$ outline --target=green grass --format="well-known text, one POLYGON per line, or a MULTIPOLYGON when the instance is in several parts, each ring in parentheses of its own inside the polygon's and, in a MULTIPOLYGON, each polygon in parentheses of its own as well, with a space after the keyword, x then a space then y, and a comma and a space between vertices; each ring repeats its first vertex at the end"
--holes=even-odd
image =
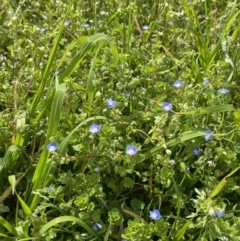
POLYGON ((18 2, 13 0, 3 2, 0 8, 0 57, 1 61, 0 76, 0 200, 0 226, 1 240, 94 240, 115 241, 124 239, 128 241, 171 240, 239 240, 239 167, 240 140, 239 123, 239 74, 240 4, 236 1, 230 2, 174 0, 168 1, 62 1, 18 2), (153 221, 148 212, 158 208, 162 217, 153 221), (129 156, 126 150, 127 145, 138 147, 137 153, 129 156), (95 134, 90 133, 91 124, 101 125, 101 130, 95 134), (170 102, 174 108, 168 112, 161 107, 164 102, 170 102), (53 142, 57 142, 57 150, 50 152, 46 146, 53 142), (179 88, 174 87, 174 80, 183 80, 185 85, 179 88), (214 137, 211 141, 206 141, 206 130, 211 130, 214 137), (111 98, 117 102, 115 107, 109 108, 106 101, 111 98), (198 147, 200 155, 194 155, 192 148, 198 147), (224 216, 216 217, 218 210, 224 210, 224 216), (230 92, 226 94, 219 92, 223 87, 230 92), (93 228, 96 223, 100 224, 98 231, 93 228), (148 25, 149 29, 143 29, 142 25, 148 25), (209 85, 202 84, 207 78, 209 85))

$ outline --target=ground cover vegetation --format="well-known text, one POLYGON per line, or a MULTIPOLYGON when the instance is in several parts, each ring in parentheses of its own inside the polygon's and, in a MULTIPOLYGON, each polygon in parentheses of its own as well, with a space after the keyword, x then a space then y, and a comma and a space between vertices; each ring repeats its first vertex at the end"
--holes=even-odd
POLYGON ((240 40, 240 5, 238 1, 170 0, 134 0, 105 0, 47 0, 38 1, 22 0, 2 0, 0 10, 0 162, 0 240, 37 240, 41 241, 58 240, 102 240, 106 241, 193 240, 205 241, 216 240, 240 240, 239 174, 240 164, 240 96, 239 92, 240 66, 239 50, 240 40))

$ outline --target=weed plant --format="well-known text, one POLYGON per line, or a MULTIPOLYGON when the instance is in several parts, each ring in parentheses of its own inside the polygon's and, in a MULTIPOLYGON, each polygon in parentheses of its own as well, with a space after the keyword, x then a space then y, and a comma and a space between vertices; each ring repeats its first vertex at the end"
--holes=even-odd
POLYGON ((158 241, 179 240, 215 241, 219 240, 240 241, 239 177, 240 137, 239 81, 240 5, 238 1, 162 0, 135 1, 97 0, 53 0, 31 1, 2 0, 0 10, 0 134, 0 241, 26 240, 47 241, 53 240, 106 241, 158 241))

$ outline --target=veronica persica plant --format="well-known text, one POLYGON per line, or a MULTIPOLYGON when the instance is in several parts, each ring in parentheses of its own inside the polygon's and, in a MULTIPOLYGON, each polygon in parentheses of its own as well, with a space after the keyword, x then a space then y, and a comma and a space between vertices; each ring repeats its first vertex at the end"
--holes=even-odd
POLYGON ((157 209, 153 209, 153 210, 149 212, 149 215, 150 219, 154 220, 155 221, 160 219, 161 217, 160 211, 157 209))
POLYGON ((204 137, 205 141, 210 141, 214 139, 214 137, 211 131, 212 130, 207 130, 203 133, 205 133, 204 137))
POLYGON ((179 88, 183 86, 184 86, 184 82, 180 80, 176 80, 173 85, 175 86, 173 87, 179 88))
POLYGON ((144 30, 148 30, 149 28, 149 26, 147 25, 143 25, 142 28, 144 30))
POLYGON ((126 153, 131 156, 135 155, 137 153, 138 149, 137 147, 130 145, 129 144, 126 148, 126 153))
POLYGON ((96 223, 93 225, 93 229, 96 231, 100 230, 101 228, 102 230, 102 225, 98 223, 96 223))
POLYGON ((164 102, 162 105, 162 109, 166 111, 169 111, 173 109, 171 108, 173 108, 171 103, 167 102, 164 102))
POLYGON ((192 149, 192 153, 197 156, 199 156, 201 153, 201 149, 198 147, 193 147, 192 149))
POLYGON ((221 88, 220 90, 219 88, 219 92, 222 94, 228 94, 229 92, 229 90, 225 88, 221 88))
POLYGON ((214 215, 216 217, 221 217, 225 215, 225 210, 224 209, 220 209, 218 210, 214 210, 213 216, 214 215))
POLYGON ((106 103, 109 108, 112 108, 116 106, 116 101, 112 100, 112 98, 110 98, 106 100, 106 103))
POLYGON ((52 152, 56 151, 58 147, 56 142, 51 142, 53 143, 48 144, 46 147, 49 152, 52 152))
POLYGON ((89 131, 91 134, 95 134, 99 132, 101 129, 101 125, 94 124, 90 125, 89 130, 89 131))
POLYGON ((209 80, 205 79, 203 81, 203 85, 205 85, 205 86, 209 84, 209 80))

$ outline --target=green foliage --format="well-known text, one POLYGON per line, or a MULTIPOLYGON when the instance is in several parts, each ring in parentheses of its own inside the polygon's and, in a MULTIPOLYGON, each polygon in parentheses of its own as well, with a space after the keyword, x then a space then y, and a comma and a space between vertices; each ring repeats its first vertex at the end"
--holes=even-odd
POLYGON ((0 167, 0 240, 90 240, 118 241, 157 240, 240 240, 239 221, 239 161, 240 148, 239 71, 240 5, 237 0, 231 2, 190 0, 170 1, 73 1, 69 0, 17 1, 3 0, 0 9, 0 64, 0 167), (177 88, 173 83, 177 80, 183 81, 184 85, 177 88), (160 216, 152 214, 152 210, 160 210, 160 216), (53 142, 55 146, 54 150, 48 148, 53 142), (92 124, 98 125, 100 129, 93 128, 92 124), (116 105, 111 106, 111 101, 116 101, 116 105), (163 103, 169 106, 166 110, 163 103))

